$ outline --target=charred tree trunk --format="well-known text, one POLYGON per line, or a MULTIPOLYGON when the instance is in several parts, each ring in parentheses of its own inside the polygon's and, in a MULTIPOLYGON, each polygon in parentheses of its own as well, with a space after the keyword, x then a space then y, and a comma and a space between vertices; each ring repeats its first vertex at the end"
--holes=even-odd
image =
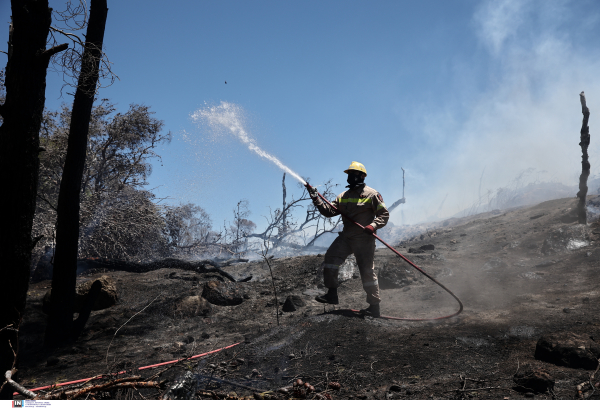
POLYGON ((79 234, 80 191, 87 149, 89 125, 99 73, 99 66, 102 55, 103 40, 108 9, 106 0, 92 0, 80 75, 72 109, 67 151, 58 200, 56 232, 56 245, 52 285, 51 306, 47 329, 45 335, 45 344, 50 347, 55 347, 69 341, 74 334, 73 320, 79 234))
POLYGON ((590 137, 588 123, 590 112, 588 106, 587 108, 584 92, 581 92, 580 97, 580 101, 582 106, 583 120, 580 136, 580 144, 582 151, 582 172, 579 179, 579 191, 576 196, 579 197, 579 202, 577 207, 578 219, 579 224, 587 224, 586 198, 588 190, 587 182, 590 172, 590 164, 588 160, 588 148, 590 141, 590 137))
POLYGON ((287 231, 287 214, 288 216, 286 209, 286 199, 287 193, 285 183, 285 178, 286 174, 285 172, 283 173, 282 184, 283 197, 282 210, 282 217, 281 230, 279 231, 279 235, 283 236, 287 231))
MULTIPOLYGON (((10 325, 14 329, 18 329, 26 302, 32 248, 38 240, 31 237, 37 190, 39 163, 39 134, 45 101, 46 72, 51 56, 67 48, 65 44, 46 50, 46 43, 51 23, 51 10, 48 6, 48 1, 27 1, 11 0, 12 16, 5 81, 6 93, 5 103, 0 107, 3 122, 0 128, 0 183, 3 195, 3 214, 0 218, 0 372, 4 373, 12 367, 14 358, 13 351, 18 352, 17 330, 2 329, 10 325)), ((12 399, 12 390, 7 386, 0 393, 0 399, 12 399)))

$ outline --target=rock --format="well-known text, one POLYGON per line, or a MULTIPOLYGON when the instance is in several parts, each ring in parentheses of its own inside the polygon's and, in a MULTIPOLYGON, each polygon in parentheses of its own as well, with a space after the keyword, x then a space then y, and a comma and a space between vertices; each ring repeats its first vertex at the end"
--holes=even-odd
POLYGON ((549 373, 544 370, 538 368, 536 369, 528 370, 514 375, 513 380, 518 385, 517 389, 521 391, 531 391, 539 393, 554 389, 555 381, 549 373))
POLYGON ((208 316, 212 311, 212 306, 207 300, 200 296, 196 295, 197 296, 189 296, 184 298, 176 304, 176 313, 178 313, 185 317, 208 316))
MULTIPOLYGON (((102 310, 110 307, 116 304, 118 297, 115 282, 109 277, 104 275, 97 279, 101 284, 101 289, 97 299, 92 307, 92 310, 102 310)), ((90 280, 77 286, 76 290, 75 305, 75 312, 79 313, 82 309, 87 295, 91 287, 95 280, 90 280)), ((45 314, 49 314, 50 312, 51 289, 49 289, 44 296, 42 303, 42 309, 45 314)))
POLYGON ((334 390, 340 390, 341 388, 341 384, 338 382, 329 382, 328 385, 328 387, 334 390))
POLYGON ((305 306, 305 302, 304 301, 300 296, 295 295, 291 295, 286 298, 286 300, 282 308, 283 312, 291 312, 295 311, 299 308, 305 306))
POLYGON ((421 245, 423 246, 419 247, 419 249, 423 251, 432 250, 436 249, 434 248, 436 247, 432 244, 421 245))
POLYGON ((591 369, 596 369, 600 355, 600 345, 587 336, 577 334, 570 332, 560 332, 542 336, 537 343, 535 353, 535 358, 544 361, 559 365, 575 368, 591 369))
POLYGON ((419 248, 420 249, 413 248, 409 248, 408 251, 408 253, 418 254, 422 253, 426 252, 425 251, 419 248))
POLYGON ((95 280, 90 280, 78 285, 76 289, 75 306, 75 311, 80 312, 85 302, 85 299, 92 285, 96 281, 100 281, 102 286, 100 293, 93 306, 92 305, 92 310, 102 310, 110 307, 116 304, 118 298, 117 293, 116 284, 113 279, 106 275, 102 275, 101 277, 95 280))
POLYGON ((202 297, 212 304, 222 306, 232 306, 241 304, 244 301, 243 294, 240 290, 235 282, 222 282, 213 280, 206 283, 202 293, 202 297))
POLYGON ((402 390, 401 386, 396 384, 392 385, 391 385, 388 390, 390 392, 401 392, 402 390))
POLYGON ((282 308, 283 312, 293 312, 297 310, 296 306, 294 304, 291 300, 289 296, 288 297, 284 303, 284 304, 282 308))

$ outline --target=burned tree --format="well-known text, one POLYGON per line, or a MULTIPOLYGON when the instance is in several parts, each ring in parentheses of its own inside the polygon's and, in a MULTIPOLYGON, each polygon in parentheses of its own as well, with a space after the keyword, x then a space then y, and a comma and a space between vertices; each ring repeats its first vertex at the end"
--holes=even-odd
MULTIPOLYGON (((80 197, 79 248, 78 256, 82 258, 88 257, 117 258, 137 260, 166 255, 168 238, 161 233, 166 227, 162 209, 153 193, 143 189, 152 170, 150 159, 161 159, 155 150, 157 146, 171 141, 171 134, 162 132, 163 122, 154 117, 148 106, 132 104, 126 112, 118 113, 110 101, 103 99, 94 106, 89 124, 87 154, 84 166, 80 197)), ((35 235, 45 234, 36 251, 54 244, 57 203, 68 144, 71 110, 65 106, 60 112, 46 112, 39 143, 47 150, 41 157, 37 207, 34 222, 35 235)))
MULTIPOLYGON (((389 208, 388 206, 388 212, 390 212, 390 213, 397 207, 401 204, 407 203, 406 202, 404 193, 405 185, 405 170, 402 168, 401 168, 403 172, 403 194, 402 198, 393 203, 389 208)), ((441 210, 441 206, 440 204, 440 208, 441 210)))
POLYGON ((79 225, 80 193, 87 146, 89 125, 98 79, 106 19, 108 10, 106 0, 91 0, 90 15, 78 83, 73 105, 67 151, 60 187, 57 210, 56 242, 50 311, 45 340, 46 346, 58 346, 77 334, 73 332, 73 319, 79 235, 79 225))
MULTIPOLYGON (((248 237, 259 238, 264 243, 268 243, 271 249, 275 249, 283 246, 287 246, 299 249, 312 246, 317 239, 324 234, 333 231, 339 224, 342 219, 338 218, 335 220, 323 217, 312 203, 310 197, 302 184, 298 184, 302 191, 299 198, 292 197, 290 201, 286 201, 287 195, 287 190, 285 186, 285 174, 282 181, 283 195, 283 203, 282 208, 278 208, 270 212, 268 217, 265 217, 267 221, 267 225, 263 232, 248 235, 248 237), (294 216, 294 211, 305 207, 305 213, 303 219, 297 220, 294 216), (303 246, 293 241, 299 239, 303 240, 303 246)), ((324 183, 322 194, 329 199, 333 198, 332 188, 335 187, 330 180, 324 183)))
MULTIPOLYGON (((52 18, 48 1, 36 0, 11 0, 12 22, 10 26, 5 83, 6 95, 0 110, 2 121, 0 128, 0 183, 3 189, 5 216, 0 217, 0 327, 19 327, 27 296, 31 251, 38 239, 31 236, 38 180, 39 133, 45 101, 46 73, 51 57, 67 48, 67 44, 62 44, 46 49, 47 40, 52 18)), ((17 330, 2 330, 0 334, 0 372, 4 373, 12 367, 14 356, 18 351, 17 330)), ((2 399, 12 398, 10 387, 5 387, 0 393, 2 399)))
POLYGON ((209 215, 200 207, 191 203, 175 206, 169 206, 164 210, 165 228, 165 233, 168 245, 174 252, 181 251, 186 251, 190 252, 197 247, 207 246, 211 241, 211 235, 212 222, 209 215))
POLYGON ((232 223, 227 230, 226 234, 228 246, 232 252, 240 258, 244 255, 247 249, 247 244, 248 238, 256 226, 252 221, 248 219, 250 212, 248 208, 249 203, 245 199, 239 201, 233 211, 234 219, 232 223))
POLYGON ((588 190, 587 182, 590 172, 590 164, 588 160, 588 148, 590 141, 590 137, 588 123, 590 112, 587 106, 584 92, 580 92, 580 101, 582 106, 583 120, 580 135, 580 144, 582 151, 582 172, 579 179, 579 192, 576 194, 579 199, 577 208, 578 218, 578 224, 587 224, 586 198, 588 190))

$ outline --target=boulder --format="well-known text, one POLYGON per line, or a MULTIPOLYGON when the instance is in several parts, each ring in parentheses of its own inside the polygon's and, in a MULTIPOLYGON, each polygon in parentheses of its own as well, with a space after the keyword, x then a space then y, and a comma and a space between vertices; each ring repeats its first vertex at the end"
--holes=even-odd
POLYGON ((196 295, 197 296, 189 296, 184 298, 177 303, 176 308, 176 313, 180 314, 185 317, 206 316, 210 314, 212 310, 212 306, 207 300, 200 296, 196 295))
POLYGON ((212 304, 220 306, 232 306, 241 304, 244 300, 243 294, 238 285, 234 282, 222 282, 214 280, 206 283, 203 288, 202 297, 212 304))
POLYGON ((95 280, 89 280, 77 286, 76 292, 75 304, 76 312, 80 312, 83 305, 84 305, 85 299, 92 285, 95 281, 100 281, 101 285, 100 293, 97 298, 92 307, 92 310, 102 310, 110 307, 116 304, 118 298, 116 284, 113 279, 106 275, 102 275, 101 277, 95 280))
POLYGON ((592 340, 589 336, 581 335, 570 332, 560 332, 542 336, 538 341, 536 346, 535 355, 536 359, 556 364, 573 368, 594 369, 598 366, 598 358, 600 358, 600 345, 592 340))
POLYGON ((295 311, 299 308, 305 306, 305 302, 304 301, 300 296, 295 295, 291 295, 287 297, 285 302, 282 308, 283 312, 291 312, 295 311))
POLYGON ((527 370, 521 373, 514 374, 513 380, 517 385, 516 389, 523 392, 532 391, 538 393, 545 392, 554 388, 555 382, 554 378, 552 378, 550 374, 544 370, 537 368, 535 369, 527 370))
MULTIPOLYGON (((75 312, 80 313, 85 302, 86 297, 95 281, 99 281, 101 284, 100 292, 92 307, 92 310, 102 310, 115 305, 118 298, 115 281, 108 276, 104 275, 95 280, 90 280, 81 284, 76 287, 75 306, 75 312)), ((50 310, 51 289, 45 293, 42 303, 42 309, 44 313, 49 314, 50 310)))

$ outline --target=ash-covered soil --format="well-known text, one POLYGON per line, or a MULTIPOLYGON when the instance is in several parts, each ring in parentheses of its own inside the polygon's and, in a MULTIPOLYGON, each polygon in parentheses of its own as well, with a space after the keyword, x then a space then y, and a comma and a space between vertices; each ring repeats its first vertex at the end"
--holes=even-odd
MULTIPOLYGON (((279 300, 279 321, 268 264, 263 261, 228 266, 223 269, 238 279, 253 275, 252 281, 234 284, 245 295, 242 303, 235 306, 215 306, 207 316, 197 316, 180 306, 185 297, 201 295, 205 282, 222 279, 220 275, 164 268, 146 274, 94 269, 80 281, 106 274, 117 282, 119 300, 116 306, 93 313, 83 334, 75 344, 50 353, 42 348, 46 319, 42 311, 42 299, 51 282, 32 283, 21 332, 18 381, 28 389, 127 369, 135 373, 139 367, 199 354, 241 342, 230 349, 176 365, 159 376, 174 385, 188 370, 195 374, 193 392, 197 398, 287 398, 382 399, 576 399, 578 384, 588 383, 595 370, 573 369, 534 359, 536 341, 544 334, 567 331, 589 336, 600 343, 600 251, 596 224, 578 226, 575 215, 576 199, 558 199, 529 207, 489 213, 427 225, 427 233, 393 246, 453 291, 464 302, 464 313, 447 320, 415 322, 366 318, 348 310, 367 306, 356 268, 349 262, 343 270, 347 278, 340 287, 340 306, 324 306, 314 301, 314 295, 324 292, 318 270, 323 258, 319 254, 270 260, 279 300), (541 368, 555 380, 554 391, 536 393, 515 389, 514 373, 541 368), (293 312, 281 313, 281 306, 289 294, 300 296, 307 304, 293 312), (299 378, 315 386, 315 391, 304 395, 289 388, 299 378), (418 253, 407 252, 429 243, 435 248, 418 253), (288 387, 289 393, 277 390, 288 387)), ((376 251, 376 267, 382 288, 382 314, 396 317, 431 318, 452 314, 459 308, 455 300, 384 247, 376 251)), ((159 398, 165 390, 131 390, 92 395, 97 398, 159 398)), ((145 379, 168 366, 138 372, 145 379)), ((599 390, 586 396, 598 400, 599 390)))

